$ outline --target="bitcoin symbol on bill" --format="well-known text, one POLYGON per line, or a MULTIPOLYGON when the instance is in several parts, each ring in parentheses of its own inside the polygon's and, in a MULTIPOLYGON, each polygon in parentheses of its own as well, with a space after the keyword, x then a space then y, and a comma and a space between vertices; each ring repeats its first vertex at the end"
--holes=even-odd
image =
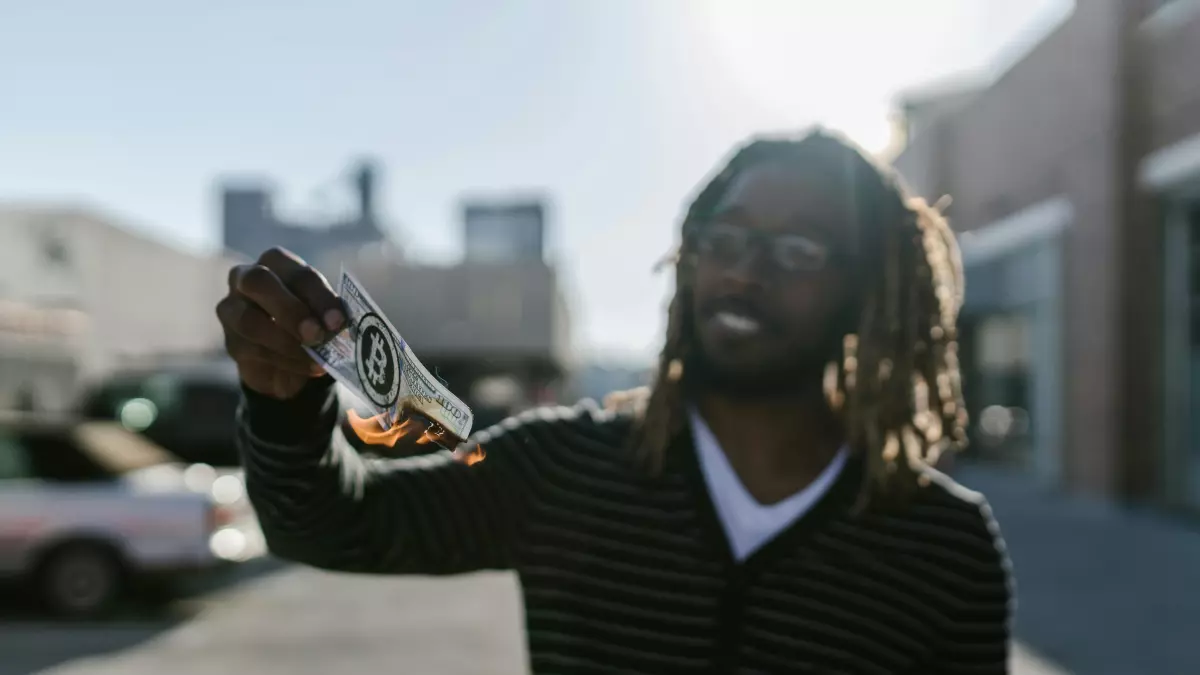
POLYGON ((372 384, 378 386, 385 382, 388 361, 384 346, 383 339, 378 335, 372 334, 371 350, 367 365, 368 375, 372 384))
POLYGON ((399 352, 394 334, 381 317, 373 313, 367 313, 359 320, 356 343, 356 354, 357 370, 363 391, 375 406, 386 409, 397 400, 401 382, 399 352))

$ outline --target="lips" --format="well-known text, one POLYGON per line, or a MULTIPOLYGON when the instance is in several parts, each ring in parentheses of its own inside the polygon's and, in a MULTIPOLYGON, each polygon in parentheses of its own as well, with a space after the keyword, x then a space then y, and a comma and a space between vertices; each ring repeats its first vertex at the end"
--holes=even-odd
POLYGON ((729 335, 741 337, 750 337, 772 329, 773 323, 768 320, 765 313, 752 303, 738 298, 727 298, 711 302, 705 309, 705 320, 729 335))
POLYGON ((712 317, 716 322, 726 329, 734 333, 745 335, 751 335, 757 333, 761 328, 761 323, 754 318, 731 312, 723 311, 719 311, 712 317))

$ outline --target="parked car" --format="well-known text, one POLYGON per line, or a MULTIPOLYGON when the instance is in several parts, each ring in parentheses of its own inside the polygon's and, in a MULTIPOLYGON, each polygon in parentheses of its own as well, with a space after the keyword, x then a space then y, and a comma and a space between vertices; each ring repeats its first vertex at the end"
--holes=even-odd
POLYGON ((176 367, 118 373, 85 389, 78 407, 80 413, 89 419, 117 421, 130 430, 140 433, 185 461, 202 462, 216 466, 238 466, 240 462, 235 445, 235 418, 241 392, 236 373, 228 363, 206 366, 176 367))
POLYGON ((237 469, 219 470, 205 464, 184 464, 151 441, 113 422, 49 419, 24 413, 0 413, 0 577, 33 589, 48 609, 68 617, 92 616, 107 611, 140 580, 173 579, 242 562, 265 554, 266 548, 237 469))

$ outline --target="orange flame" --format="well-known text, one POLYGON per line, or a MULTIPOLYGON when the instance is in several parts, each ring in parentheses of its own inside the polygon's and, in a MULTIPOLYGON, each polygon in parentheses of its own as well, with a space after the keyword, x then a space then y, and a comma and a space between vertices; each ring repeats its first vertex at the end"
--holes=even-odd
POLYGON ((481 445, 476 444, 474 448, 466 449, 461 448, 454 453, 457 460, 470 466, 482 461, 486 458, 486 453, 481 445))
MULTIPOLYGON (((444 445, 441 441, 447 436, 446 430, 438 424, 425 424, 411 417, 405 417, 397 424, 385 429, 382 425, 384 418, 383 413, 369 418, 364 418, 351 408, 347 413, 347 420, 351 428, 361 441, 371 445, 394 447, 403 439, 414 434, 420 434, 415 440, 415 445, 423 445, 433 443, 444 445)), ((453 452, 455 459, 468 465, 472 465, 484 459, 486 454, 481 446, 477 445, 472 449, 459 448, 453 452)))
POLYGON ((381 414, 366 418, 361 417, 354 409, 347 410, 347 421, 359 439, 368 444, 394 447, 402 438, 418 430, 419 423, 412 419, 405 419, 399 424, 386 429, 382 427, 383 415, 381 414))

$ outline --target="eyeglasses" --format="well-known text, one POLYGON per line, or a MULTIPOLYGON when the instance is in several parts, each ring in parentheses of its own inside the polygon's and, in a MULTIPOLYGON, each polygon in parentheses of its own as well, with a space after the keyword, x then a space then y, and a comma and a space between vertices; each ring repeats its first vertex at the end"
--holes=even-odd
POLYGON ((780 271, 787 273, 815 272, 824 268, 832 254, 828 246, 811 238, 796 233, 770 234, 726 223, 712 223, 699 227, 694 236, 695 247, 700 256, 721 265, 732 266, 742 263, 747 255, 756 250, 764 251, 773 266, 780 271))

